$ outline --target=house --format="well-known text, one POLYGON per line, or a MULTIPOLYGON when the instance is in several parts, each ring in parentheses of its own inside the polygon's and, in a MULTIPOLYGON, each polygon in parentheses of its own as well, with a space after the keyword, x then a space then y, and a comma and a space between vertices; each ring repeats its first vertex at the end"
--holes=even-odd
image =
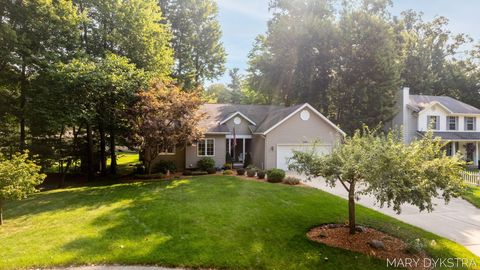
POLYGON ((199 159, 203 157, 212 157, 215 161, 216 167, 221 168, 227 161, 228 154, 237 167, 244 164, 246 156, 250 155, 253 165, 261 169, 280 168, 286 170, 288 166, 287 161, 292 155, 294 150, 300 150, 311 149, 315 141, 315 150, 320 153, 328 153, 345 136, 344 132, 309 104, 305 104, 288 107, 283 106, 263 105, 204 104, 200 110, 206 114, 204 118, 198 125, 205 130, 203 139, 189 146, 171 148, 170 153, 162 153, 158 160, 169 160, 176 163, 177 168, 195 168, 199 159))
POLYGON ((411 95, 408 87, 404 88, 398 92, 397 99, 398 112, 393 119, 390 127, 395 128, 401 128, 404 134, 405 143, 409 143, 413 140, 421 136, 431 129, 435 137, 440 137, 443 141, 447 142, 445 148, 447 155, 452 155, 457 152, 462 153, 466 160, 471 161, 477 166, 479 157, 480 128, 478 124, 480 116, 480 109, 474 107, 453 98, 444 96, 411 95))

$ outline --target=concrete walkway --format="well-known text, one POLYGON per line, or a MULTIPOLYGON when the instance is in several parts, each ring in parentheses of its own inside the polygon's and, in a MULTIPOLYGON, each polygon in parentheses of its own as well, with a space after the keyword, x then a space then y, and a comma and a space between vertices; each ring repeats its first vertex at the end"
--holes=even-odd
MULTIPOLYGON (((464 246, 478 256, 480 256, 480 209, 478 209, 463 199, 452 199, 447 206, 442 199, 433 199, 436 205, 432 213, 424 212, 420 213, 418 209, 411 205, 406 205, 402 206, 402 212, 399 216, 391 208, 380 208, 375 202, 375 198, 368 196, 360 196, 360 199, 357 203, 418 227, 454 241, 464 246)), ((319 178, 311 181, 304 181, 305 184, 347 199, 347 192, 340 183, 334 188, 328 187, 323 179, 319 178)))

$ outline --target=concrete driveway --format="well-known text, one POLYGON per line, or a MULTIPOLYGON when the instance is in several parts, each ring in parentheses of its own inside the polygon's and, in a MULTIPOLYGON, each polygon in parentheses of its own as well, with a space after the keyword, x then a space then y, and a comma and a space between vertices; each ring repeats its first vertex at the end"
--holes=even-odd
MULTIPOLYGON (((391 208, 380 208, 375 202, 374 198, 370 196, 360 196, 360 200, 357 203, 418 227, 454 241, 464 246, 478 256, 480 256, 480 209, 478 209, 463 199, 452 199, 448 205, 445 205, 444 201, 440 199, 434 199, 435 209, 432 213, 424 212, 420 213, 418 209, 411 205, 406 205, 402 206, 402 212, 399 216, 391 208)), ((325 182, 322 178, 318 178, 311 181, 304 181, 305 184, 344 198, 348 198, 346 191, 340 183, 334 188, 326 186, 325 182)))

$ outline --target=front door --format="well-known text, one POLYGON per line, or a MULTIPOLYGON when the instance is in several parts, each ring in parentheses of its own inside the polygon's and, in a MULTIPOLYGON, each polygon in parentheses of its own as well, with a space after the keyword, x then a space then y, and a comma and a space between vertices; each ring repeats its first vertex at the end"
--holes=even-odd
MULTIPOLYGON (((246 153, 248 153, 250 149, 251 139, 247 138, 242 138, 238 139, 238 137, 236 140, 232 139, 227 139, 226 144, 227 142, 226 150, 227 148, 227 152, 230 156, 232 162, 237 163, 242 163, 242 165, 245 161, 246 153)), ((227 161, 228 163, 228 159, 227 157, 227 161)))

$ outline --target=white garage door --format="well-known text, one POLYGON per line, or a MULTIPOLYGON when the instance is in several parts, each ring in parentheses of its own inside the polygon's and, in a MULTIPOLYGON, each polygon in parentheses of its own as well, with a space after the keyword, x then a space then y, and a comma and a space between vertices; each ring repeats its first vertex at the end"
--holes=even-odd
MULTIPOLYGON (((288 171, 288 163, 289 159, 293 156, 293 151, 310 151, 313 149, 313 145, 309 144, 306 144, 302 145, 277 145, 277 168, 282 169, 286 171, 288 171)), ((330 153, 332 148, 331 145, 315 145, 315 151, 316 153, 321 155, 330 153)))

